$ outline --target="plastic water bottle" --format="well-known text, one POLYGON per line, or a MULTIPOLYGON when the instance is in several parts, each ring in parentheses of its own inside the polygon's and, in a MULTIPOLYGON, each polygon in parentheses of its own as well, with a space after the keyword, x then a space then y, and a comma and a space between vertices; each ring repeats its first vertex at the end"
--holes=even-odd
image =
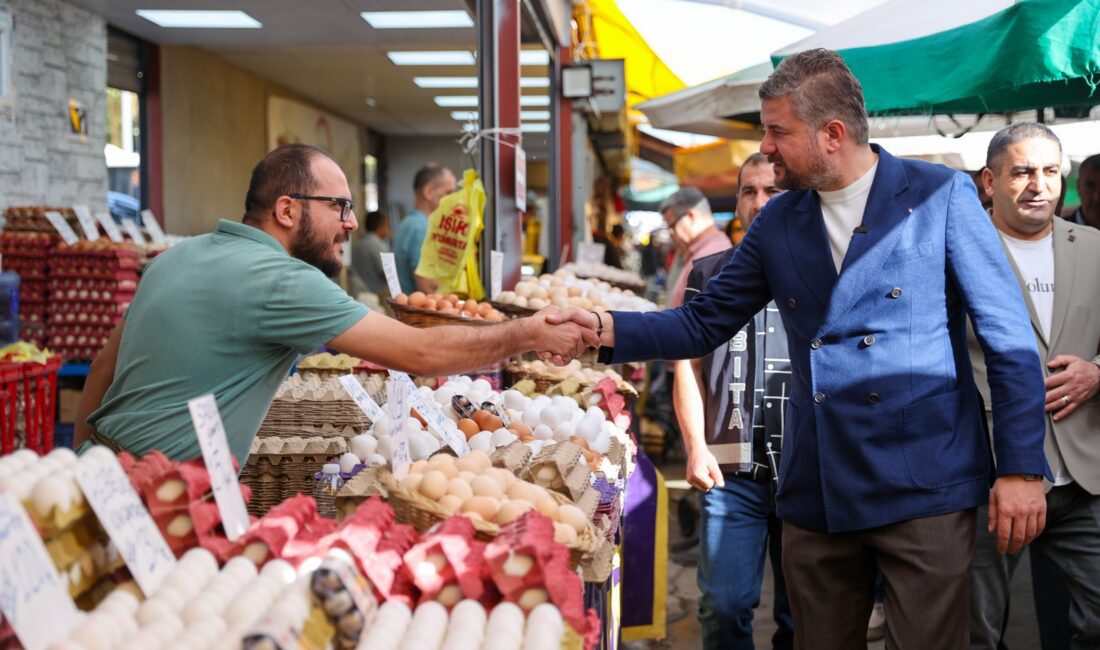
POLYGON ((338 463, 328 463, 323 466, 321 477, 317 480, 314 490, 314 497, 317 507, 318 513, 322 516, 335 519, 337 514, 334 498, 339 489, 343 486, 344 482, 340 474, 340 467, 338 463))

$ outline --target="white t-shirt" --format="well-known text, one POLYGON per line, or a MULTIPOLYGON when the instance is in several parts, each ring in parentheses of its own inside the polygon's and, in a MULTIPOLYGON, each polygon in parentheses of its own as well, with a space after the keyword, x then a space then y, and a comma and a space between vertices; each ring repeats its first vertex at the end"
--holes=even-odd
POLYGON ((861 224, 878 163, 878 159, 865 174, 846 188, 832 191, 817 191, 820 203, 832 255, 836 269, 839 274, 855 228, 861 224))
POLYGON ((1054 272, 1053 239, 1052 233, 1039 240, 1021 240, 1013 238, 1002 233, 1001 235, 1025 283, 1031 303, 1038 318, 1044 339, 1050 341, 1054 294, 1054 272))

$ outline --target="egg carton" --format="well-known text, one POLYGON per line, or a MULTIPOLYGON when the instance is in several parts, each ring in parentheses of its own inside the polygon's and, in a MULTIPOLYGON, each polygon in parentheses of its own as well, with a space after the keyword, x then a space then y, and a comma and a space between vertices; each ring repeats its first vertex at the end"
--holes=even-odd
POLYGON ((579 501, 590 486, 592 472, 586 463, 580 446, 571 442, 565 441, 543 449, 528 462, 521 475, 523 479, 545 488, 568 496, 575 501, 579 501))

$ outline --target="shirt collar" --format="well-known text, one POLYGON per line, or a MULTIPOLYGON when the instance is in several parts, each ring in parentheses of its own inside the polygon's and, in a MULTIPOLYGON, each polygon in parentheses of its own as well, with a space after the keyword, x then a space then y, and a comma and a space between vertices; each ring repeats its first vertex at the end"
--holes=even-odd
POLYGON ((708 248, 720 239, 728 239, 726 235, 721 231, 714 228, 703 234, 688 246, 689 254, 687 259, 695 259, 700 256, 701 251, 708 248))
POLYGON ((268 246, 284 254, 288 254, 285 248, 272 236, 258 228, 242 223, 221 219, 218 223, 216 234, 246 238, 268 246))

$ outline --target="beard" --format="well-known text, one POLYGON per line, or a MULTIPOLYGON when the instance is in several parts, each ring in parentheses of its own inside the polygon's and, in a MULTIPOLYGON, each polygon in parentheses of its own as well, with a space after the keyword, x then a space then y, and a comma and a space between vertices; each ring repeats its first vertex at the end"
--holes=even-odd
POLYGON ((313 221, 307 204, 303 208, 299 231, 291 243, 290 248, 290 255, 313 266, 330 278, 335 276, 339 271, 342 265, 342 260, 333 258, 330 252, 333 244, 347 242, 348 234, 343 229, 336 240, 332 242, 326 242, 314 235, 313 221))
POLYGON ((811 140, 805 170, 796 171, 787 166, 781 157, 777 154, 768 157, 769 162, 783 164, 783 178, 776 178, 776 186, 781 189, 794 191, 805 190, 838 189, 834 187, 839 181, 840 176, 825 158, 815 141, 811 140))

